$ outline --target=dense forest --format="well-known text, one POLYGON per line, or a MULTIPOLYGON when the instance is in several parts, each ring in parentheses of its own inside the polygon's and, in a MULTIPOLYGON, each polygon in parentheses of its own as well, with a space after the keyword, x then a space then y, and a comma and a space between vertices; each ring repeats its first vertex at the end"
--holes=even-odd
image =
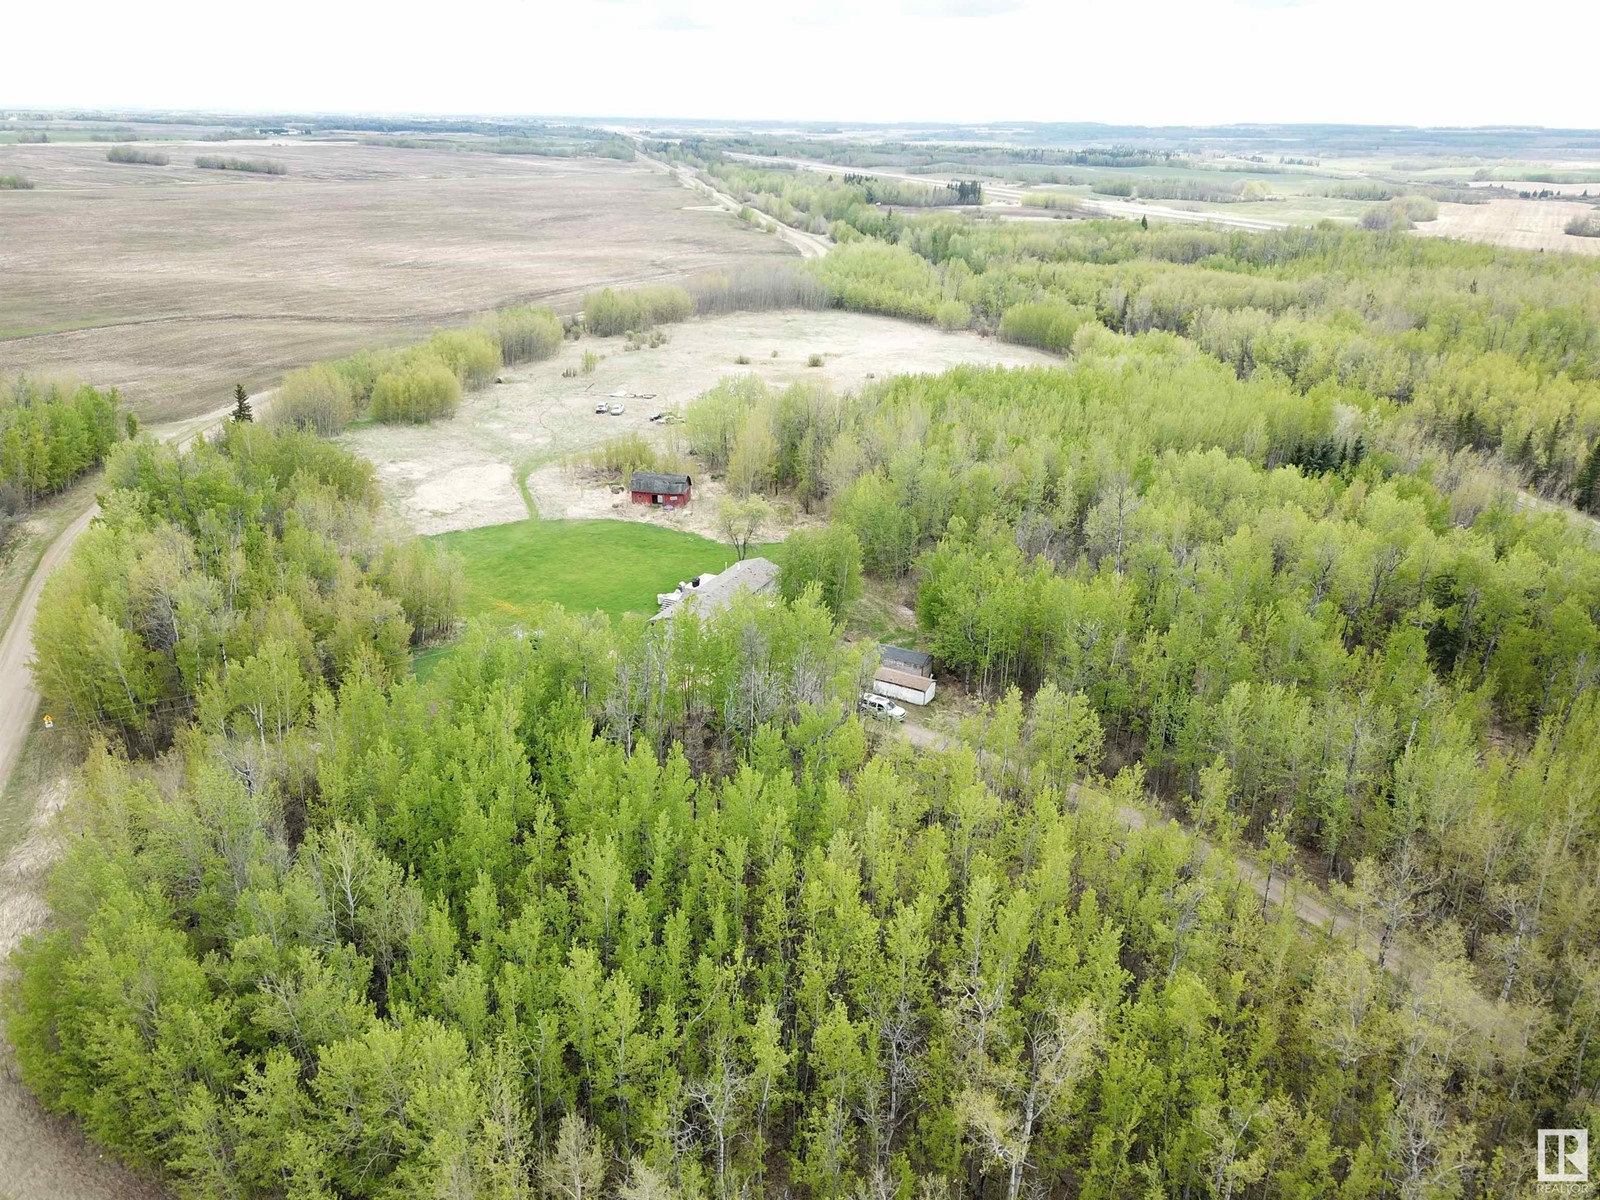
POLYGON ((145 438, 119 446, 108 461, 100 517, 47 586, 34 632, 37 678, 42 690, 82 727, 129 751, 146 754, 165 748, 193 720, 211 728, 247 732, 243 746, 263 752, 305 716, 315 682, 332 686, 352 674, 387 682, 406 672, 409 646, 450 626, 460 588, 450 565, 423 542, 390 543, 378 530, 376 489, 371 466, 311 434, 231 422, 221 436, 184 454, 145 438))
POLYGON ((120 412, 120 399, 115 390, 100 391, 88 386, 42 385, 24 378, 0 389, 0 546, 12 519, 45 497, 59 491, 99 465, 115 443, 132 425, 132 418, 120 412))
POLYGON ((1065 354, 1071 331, 1088 319, 1118 332, 1166 331, 1190 340, 1246 377, 1270 370, 1306 393, 1324 384, 1395 405, 1418 430, 1449 448, 1482 452, 1530 489, 1600 515, 1600 263, 1579 256, 1537 255, 1460 242, 1402 236, 1412 221, 1430 219, 1432 202, 1418 196, 1397 197, 1368 214, 1377 237, 1329 224, 1268 234, 1112 221, 1038 223, 912 215, 875 203, 851 185, 807 171, 753 168, 724 159, 717 145, 690 143, 674 153, 742 200, 798 228, 831 234, 841 247, 812 265, 835 305, 979 330, 1065 354), (1010 313, 1027 305, 1027 321, 1010 313))
POLYGON ((1138 226, 1128 222, 1072 222, 1048 226, 878 214, 873 238, 836 228, 845 245, 815 264, 820 277, 841 306, 954 325, 964 310, 971 326, 1059 352, 1071 349, 1060 330, 1091 320, 1120 333, 1162 331, 1181 335, 1246 378, 1262 373, 1285 380, 1303 395, 1334 389, 1362 408, 1382 400, 1408 425, 1451 450, 1474 450, 1538 493, 1600 514, 1600 263, 1579 257, 1529 254, 1449 241, 1323 227, 1262 234, 1138 226), (1049 333, 1033 335, 1005 318, 1023 304, 1049 333))

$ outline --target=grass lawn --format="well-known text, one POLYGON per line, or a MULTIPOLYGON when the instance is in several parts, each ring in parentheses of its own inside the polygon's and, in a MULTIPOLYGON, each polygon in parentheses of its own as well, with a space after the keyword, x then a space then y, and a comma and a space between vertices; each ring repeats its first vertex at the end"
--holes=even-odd
POLYGON ((649 615, 657 610, 656 595, 700 573, 720 571, 736 559, 731 548, 701 536, 638 522, 614 520, 565 521, 532 519, 440 535, 437 540, 462 558, 465 578, 464 615, 498 614, 514 620, 527 616, 539 603, 557 602, 576 612, 601 611, 614 618, 630 613, 649 615))

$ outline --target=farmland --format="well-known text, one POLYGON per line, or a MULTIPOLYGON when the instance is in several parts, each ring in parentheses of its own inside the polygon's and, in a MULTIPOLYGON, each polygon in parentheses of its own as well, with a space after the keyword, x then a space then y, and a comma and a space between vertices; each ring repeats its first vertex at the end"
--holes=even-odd
POLYGON ((62 374, 117 387, 144 420, 170 420, 215 408, 240 380, 254 392, 292 367, 366 346, 400 343, 499 303, 531 299, 565 305, 587 287, 676 278, 757 258, 791 254, 777 239, 694 205, 694 197, 648 166, 609 160, 459 153, 340 143, 220 145, 229 156, 268 157, 287 166, 284 177, 194 168, 193 158, 219 144, 160 142, 168 166, 108 163, 103 144, 0 145, 0 175, 18 173, 33 181, 33 190, 4 193, 0 252, 0 373, 62 374), (93 229, 93 253, 84 253, 87 229, 93 229))
POLYGON ((1581 255, 1600 256, 1600 239, 1575 236, 1565 232, 1565 225, 1572 217, 1597 211, 1593 205, 1569 201, 1510 199, 1498 199, 1483 205, 1440 204, 1439 219, 1418 227, 1417 233, 1425 236, 1450 237, 1530 250, 1558 251, 1581 255))

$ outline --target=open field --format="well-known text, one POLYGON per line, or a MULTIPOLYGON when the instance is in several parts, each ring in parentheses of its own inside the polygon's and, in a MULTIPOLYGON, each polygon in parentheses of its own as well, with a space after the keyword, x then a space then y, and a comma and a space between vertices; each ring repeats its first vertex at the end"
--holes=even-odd
POLYGON ((1440 204, 1438 220, 1417 226, 1416 233, 1425 236, 1448 236, 1530 250, 1562 251, 1576 254, 1600 255, 1600 238, 1584 238, 1565 233, 1564 226, 1574 216, 1597 211, 1594 206, 1578 202, 1546 200, 1499 199, 1483 205, 1440 204))
POLYGON ((293 367, 367 346, 400 343, 499 303, 531 299, 568 307, 585 288, 677 278, 759 257, 793 255, 780 240, 701 206, 675 182, 647 164, 395 149, 346 143, 249 143, 162 143, 169 167, 108 163, 104 143, 0 146, 0 174, 18 172, 35 181, 35 190, 0 193, 0 278, 0 373, 66 374, 121 388, 135 410, 150 421, 185 416, 216 406, 239 380, 255 391, 293 367), (285 161, 291 173, 281 177, 195 169, 193 155, 214 152, 285 161))
POLYGON ((736 559, 732 547, 694 534, 640 523, 601 520, 557 521, 528 520, 440 535, 439 542, 462 557, 465 586, 463 616, 489 614, 515 619, 526 617, 537 605, 556 602, 575 612, 601 611, 616 619, 627 614, 650 615, 657 611, 656 595, 697 574, 720 571, 736 559))
POLYGON ((652 413, 676 411, 725 376, 750 372, 777 386, 804 379, 850 390, 875 375, 938 370, 964 363, 1027 365, 1056 361, 1044 353, 967 333, 942 333, 930 327, 855 313, 825 311, 740 314, 663 327, 670 340, 663 347, 629 352, 622 337, 565 343, 556 358, 504 372, 505 383, 465 397, 456 418, 427 427, 367 426, 350 430, 340 443, 376 464, 387 502, 417 531, 430 534, 513 521, 528 514, 517 482, 524 479, 534 512, 545 518, 617 517, 658 523, 714 536, 716 483, 696 477, 694 503, 677 513, 630 504, 629 497, 563 466, 566 457, 627 433, 638 434, 669 450, 678 438, 674 426, 650 422, 652 413), (654 393, 654 399, 625 399, 623 416, 596 415, 595 403, 615 392, 654 393), (588 350, 604 356, 591 376, 562 377, 588 350), (825 355, 823 367, 806 366, 812 352, 825 355))

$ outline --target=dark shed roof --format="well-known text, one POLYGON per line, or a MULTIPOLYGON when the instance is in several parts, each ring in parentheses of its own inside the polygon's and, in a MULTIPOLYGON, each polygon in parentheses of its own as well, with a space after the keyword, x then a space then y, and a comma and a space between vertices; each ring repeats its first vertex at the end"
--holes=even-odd
POLYGON ((880 645, 880 658, 885 665, 902 668, 910 668, 916 673, 926 677, 931 677, 932 655, 920 651, 904 649, 888 645, 880 645))
POLYGON ((679 495, 688 492, 693 481, 689 475, 684 474, 635 471, 632 476, 630 490, 635 492, 659 494, 679 495))

